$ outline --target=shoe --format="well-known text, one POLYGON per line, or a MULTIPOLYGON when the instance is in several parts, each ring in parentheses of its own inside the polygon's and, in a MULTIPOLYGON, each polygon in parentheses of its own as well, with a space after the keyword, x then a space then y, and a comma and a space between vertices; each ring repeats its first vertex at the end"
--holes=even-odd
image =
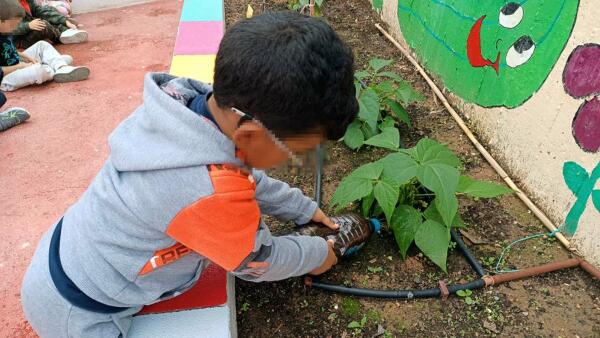
POLYGON ((60 55, 61 59, 68 65, 72 65, 73 63, 73 57, 69 55, 63 54, 65 55, 60 55))
POLYGON ((62 32, 59 39, 61 43, 66 44, 75 44, 84 42, 88 40, 88 34, 86 31, 75 29, 69 29, 63 32, 62 32))
POLYGON ((63 66, 56 71, 53 80, 56 82, 61 83, 81 81, 86 79, 89 77, 90 71, 87 67, 83 67, 63 66))
POLYGON ((3 131, 13 127, 25 121, 30 118, 29 114, 25 109, 16 107, 15 108, 11 108, 1 113, 0 114, 0 131, 3 131))

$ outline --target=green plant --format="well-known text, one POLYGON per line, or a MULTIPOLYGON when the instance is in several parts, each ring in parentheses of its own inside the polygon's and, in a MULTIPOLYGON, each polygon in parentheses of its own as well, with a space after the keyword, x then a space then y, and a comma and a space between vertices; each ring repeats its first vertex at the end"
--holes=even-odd
POLYGON ((391 149, 399 148, 399 131, 396 125, 401 122, 411 126, 411 120, 405 108, 409 104, 424 99, 421 95, 413 89, 409 83, 405 81, 396 73, 383 70, 394 61, 381 59, 370 59, 368 69, 355 72, 355 81, 356 93, 359 104, 359 112, 357 118, 349 125, 343 138, 345 145, 354 150, 358 149, 364 145, 368 145, 391 149))
POLYGON ((244 302, 241 307, 241 311, 243 312, 247 312, 250 308, 250 304, 246 302, 244 302))
POLYGON ((354 299, 350 298, 345 298, 342 300, 341 307, 342 313, 346 316, 350 317, 354 317, 358 315, 361 310, 362 306, 360 302, 354 299))
POLYGON ((457 296, 461 297, 467 305, 471 305, 476 304, 476 302, 473 298, 469 297, 472 295, 472 291, 467 289, 468 290, 459 290, 456 292, 457 296))
POLYGON ((363 318, 359 321, 353 321, 349 323, 347 327, 351 329, 355 329, 358 332, 362 331, 362 329, 364 329, 367 323, 368 319, 366 315, 362 317, 363 318))
POLYGON ((380 160, 362 165, 341 181, 334 194, 331 202, 338 210, 347 206, 353 202, 358 201, 364 217, 378 217, 383 214, 394 235, 402 256, 405 257, 409 248, 414 243, 428 258, 445 271, 447 255, 450 244, 450 231, 452 227, 466 227, 458 212, 458 203, 457 194, 480 198, 488 198, 512 192, 509 188, 494 183, 479 181, 460 174, 460 162, 456 155, 445 146, 433 140, 425 138, 419 141, 415 147, 408 149, 397 149, 380 160))
MULTIPOLYGON (((288 0, 288 9, 293 10, 299 11, 303 12, 303 11, 308 9, 310 5, 310 0, 288 0)), ((315 16, 321 16, 321 10, 324 0, 314 0, 314 12, 315 16)))

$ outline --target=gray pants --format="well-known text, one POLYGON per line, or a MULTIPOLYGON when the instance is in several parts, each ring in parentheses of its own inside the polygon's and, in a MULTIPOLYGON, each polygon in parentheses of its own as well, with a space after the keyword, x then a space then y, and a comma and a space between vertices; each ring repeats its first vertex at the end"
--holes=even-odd
POLYGON ((13 91, 23 87, 35 84, 40 84, 52 80, 56 71, 61 67, 67 65, 65 61, 52 45, 45 41, 39 41, 24 51, 23 53, 29 57, 37 59, 40 63, 12 72, 4 77, 0 85, 0 90, 5 91, 13 91))
POLYGON ((50 277, 48 260, 50 240, 54 226, 52 229, 44 235, 39 244, 25 275, 21 291, 21 301, 25 315, 31 326, 41 338, 77 338, 81 337, 88 338, 109 338, 126 337, 130 327, 133 315, 142 309, 140 307, 113 314, 103 314, 90 312, 76 307, 67 302, 57 291, 50 277))

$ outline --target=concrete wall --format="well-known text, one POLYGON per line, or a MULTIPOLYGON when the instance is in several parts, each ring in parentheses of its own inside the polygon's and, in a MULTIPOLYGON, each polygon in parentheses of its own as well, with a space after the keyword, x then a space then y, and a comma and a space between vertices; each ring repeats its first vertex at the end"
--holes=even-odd
POLYGON ((156 0, 73 0, 72 4, 72 8, 75 14, 80 13, 91 12, 99 10, 113 8, 122 7, 130 5, 148 2, 154 1, 156 0))
POLYGON ((459 0, 373 0, 373 4, 401 42, 409 46, 420 62, 446 91, 454 105, 465 114, 472 128, 478 132, 495 156, 555 223, 564 226, 563 232, 572 237, 572 241, 588 260, 600 267, 600 99, 600 27, 598 23, 600 8, 595 0, 517 0, 509 4, 504 0, 475 1, 459 0))

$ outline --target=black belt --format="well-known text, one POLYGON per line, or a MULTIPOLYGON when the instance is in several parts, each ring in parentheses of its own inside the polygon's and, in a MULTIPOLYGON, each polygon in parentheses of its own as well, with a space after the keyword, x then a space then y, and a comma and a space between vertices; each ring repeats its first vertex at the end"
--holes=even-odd
POLYGON ((91 298, 81 291, 66 274, 64 271, 61 263, 59 250, 62 224, 62 218, 58 223, 54 231, 50 242, 49 253, 49 267, 51 278, 56 288, 63 298, 73 305, 85 310, 98 313, 115 313, 130 309, 126 307, 115 307, 101 303, 91 298))

